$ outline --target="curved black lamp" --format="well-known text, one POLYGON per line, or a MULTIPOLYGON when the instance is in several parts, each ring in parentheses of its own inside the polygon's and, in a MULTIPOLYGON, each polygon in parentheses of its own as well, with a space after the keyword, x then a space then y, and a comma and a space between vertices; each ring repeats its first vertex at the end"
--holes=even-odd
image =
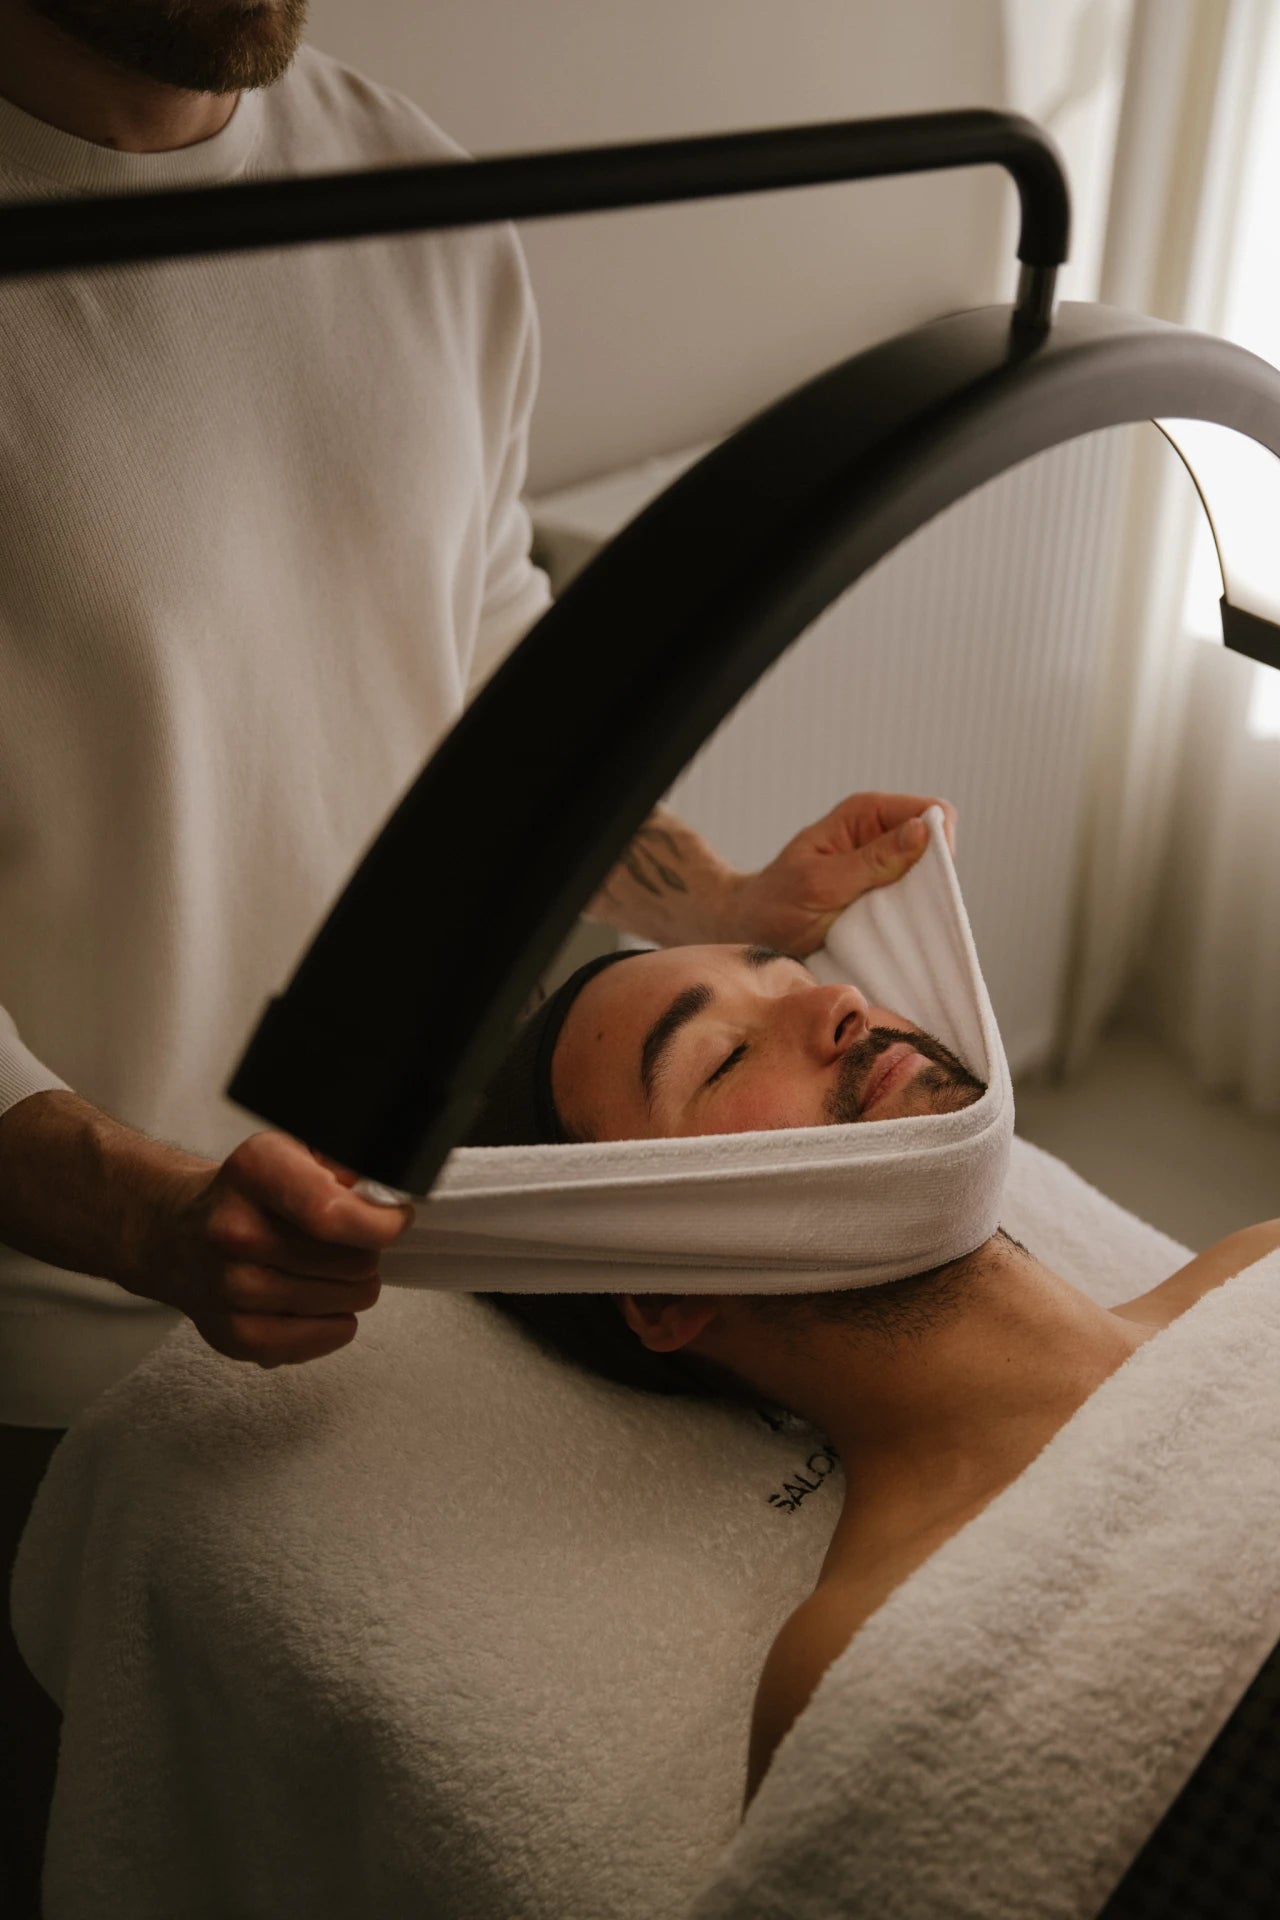
MULTIPOLYGON (((655 500, 569 587, 461 718, 388 821, 302 959, 286 992, 270 1003, 227 1090, 230 1098, 368 1176, 424 1194, 467 1122, 536 978, 651 807, 726 713, 817 615, 896 545, 966 493, 1034 454, 1093 430, 1149 419, 1214 422, 1280 455, 1280 374, 1241 348, 1142 316, 1082 303, 1054 312, 1053 278, 1067 251, 1068 199, 1061 167, 1048 137, 1015 115, 956 113, 73 203, 0 212, 0 274, 576 212, 991 161, 1012 171, 1023 201, 1018 302, 949 316, 874 347, 814 379, 752 420, 655 500)), ((1280 667, 1280 624, 1224 570, 1224 639, 1252 657, 1280 667)), ((1211 519, 1214 481, 1192 466, 1211 519)))
MULTIPOLYGON (((1280 374, 1228 343, 1108 308, 1068 303, 1047 339, 1031 352, 1010 339, 1008 309, 980 309, 938 321, 858 355, 777 403, 686 473, 581 572, 455 726, 373 844, 282 996, 271 1004, 228 1090, 231 1097, 360 1171, 412 1193, 424 1192, 467 1121, 536 979, 631 836, 698 747, 767 667, 849 585, 936 513, 1009 467, 1060 442, 1103 427, 1165 415, 1210 419, 1253 435, 1280 455, 1280 374), (430 867, 432 901, 448 902, 449 941, 418 879, 430 867)), ((1248 651, 1280 664, 1280 629, 1248 618, 1248 651)))

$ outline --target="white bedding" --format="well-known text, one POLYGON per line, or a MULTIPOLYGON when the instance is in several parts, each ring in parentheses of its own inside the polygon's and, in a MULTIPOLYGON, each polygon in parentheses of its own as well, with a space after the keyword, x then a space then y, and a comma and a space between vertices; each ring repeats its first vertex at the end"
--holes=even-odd
MULTIPOLYGON (((1010 1486, 890 1595, 830 1666, 778 1752, 740 1831, 690 1920, 1094 1920, 1224 1724, 1280 1636, 1280 1250, 1218 1285, 1136 1351, 1089 1397, 1010 1486)), ((1224 1870, 1219 1897, 1231 1913, 1231 1877, 1224 1870)))
MULTIPOLYGON (((543 1355, 518 1328, 467 1295, 387 1289, 350 1348, 324 1362, 266 1373, 222 1359, 185 1326, 91 1408, 59 1447, 24 1538, 14 1585, 14 1621, 27 1662, 64 1709, 64 1737, 47 1854, 47 1920, 225 1920, 253 1916, 398 1920, 674 1920, 708 1883, 738 1824, 752 1692, 773 1633, 813 1584, 839 1508, 840 1473, 811 1429, 773 1432, 751 1411, 657 1399, 584 1376, 543 1355)), ((1105 1199, 1048 1155, 1015 1141, 1003 1223, 1047 1262, 1107 1305, 1147 1288, 1185 1260, 1187 1251, 1105 1199)))

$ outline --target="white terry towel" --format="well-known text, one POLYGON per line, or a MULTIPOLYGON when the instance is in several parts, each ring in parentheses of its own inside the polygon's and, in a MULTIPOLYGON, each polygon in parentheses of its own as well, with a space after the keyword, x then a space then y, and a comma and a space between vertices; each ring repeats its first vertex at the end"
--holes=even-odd
POLYGON ((500 1291, 587 1292, 607 1291, 802 1292, 880 1284, 973 1252, 998 1226, 1015 1116, 1009 1072, 938 808, 925 814, 931 838, 925 851, 902 880, 864 895, 842 914, 810 967, 824 981, 851 980, 872 1003, 893 1009, 942 1040, 988 1087, 977 1103, 956 1113, 691 1139, 456 1150, 401 1240, 382 1257, 381 1272, 391 1284, 500 1291))
POLYGON ((834 1662, 786 1738, 713 1884, 692 1909, 696 1920, 1092 1920, 1207 1749, 1280 1635, 1280 1252, 1217 1288, 1137 1351, 1074 1415, 1019 1478, 893 1593, 834 1662))
MULTIPOLYGON (((738 1827, 754 1685, 774 1634, 813 1586, 839 1511, 843 1478, 813 1430, 773 1431, 748 1410, 635 1393, 557 1362, 503 1315, 466 1295, 388 1288, 351 1346, 323 1362, 265 1373, 214 1354, 186 1323, 83 1415, 57 1450, 23 1539, 13 1589, 14 1626, 25 1659, 65 1713, 45 1884, 47 1920, 353 1920, 679 1920, 738 1827)), ((1189 1257, 1184 1249, 1105 1199, 1049 1155, 1015 1141, 1002 1222, 1055 1269, 1106 1305, 1148 1289, 1189 1257)))

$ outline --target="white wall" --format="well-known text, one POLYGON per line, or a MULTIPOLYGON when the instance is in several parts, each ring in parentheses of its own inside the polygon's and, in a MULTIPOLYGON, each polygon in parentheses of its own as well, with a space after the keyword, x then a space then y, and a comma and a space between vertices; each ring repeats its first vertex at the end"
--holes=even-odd
MULTIPOLYGON (((1072 230, 1069 260, 1057 284, 1061 299, 1098 299, 1114 155, 1132 13, 1131 0, 1004 0, 1007 106, 1048 129, 1064 154, 1072 198, 1072 230)), ((1014 205, 1006 204, 1007 246, 1014 246, 1014 205)))
MULTIPOLYGON (((965 815, 961 870, 1007 1046, 1018 1067, 1046 1056, 1057 1015, 1085 760, 1084 712, 1097 663, 1117 473, 1105 450, 1089 445, 1019 471, 925 530, 817 625, 736 712, 676 785, 674 804, 731 859, 752 866, 850 790, 873 785, 949 793, 965 815)), ((1095 298, 1130 9, 1128 0, 526 0, 367 0, 360 12, 313 0, 312 40, 413 97, 475 154, 962 106, 1010 107, 1047 126, 1064 149, 1073 192, 1073 247, 1063 297, 1095 298)), ((719 436, 807 376, 905 325, 1013 294, 1018 199, 1003 173, 986 169, 523 227, 543 327, 544 365, 529 491, 540 494, 719 436)), ((634 475, 538 506, 543 537, 554 519, 587 552, 639 508, 636 487, 666 482, 634 475)))
MULTIPOLYGON (((1011 296, 1015 271, 1010 237, 1015 195, 1000 171, 987 169, 914 179, 862 183, 528 225, 522 229, 543 323, 543 381, 533 440, 530 491, 538 492, 724 433, 804 377, 898 327, 954 308, 1011 296)), ((570 146, 960 106, 1011 105, 1033 113, 1062 102, 1078 14, 1123 15, 1117 0, 800 0, 409 0, 311 0, 311 42, 412 97, 473 154, 570 146)), ((1067 107, 1074 173, 1089 172, 1098 135, 1095 88, 1067 107)))

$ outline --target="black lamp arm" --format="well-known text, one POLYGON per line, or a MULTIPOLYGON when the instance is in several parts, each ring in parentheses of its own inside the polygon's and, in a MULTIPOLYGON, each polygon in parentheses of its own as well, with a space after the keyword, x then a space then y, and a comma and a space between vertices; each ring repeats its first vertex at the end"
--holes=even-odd
POLYGON ((421 164, 142 194, 13 205, 0 209, 0 279, 68 269, 539 218, 985 164, 1004 166, 1017 186, 1022 209, 1017 255, 1023 267, 1014 322, 1045 324, 1051 312, 1054 273, 1067 257, 1070 197, 1060 153, 1049 135, 1023 116, 974 109, 750 131, 625 145, 421 164))

